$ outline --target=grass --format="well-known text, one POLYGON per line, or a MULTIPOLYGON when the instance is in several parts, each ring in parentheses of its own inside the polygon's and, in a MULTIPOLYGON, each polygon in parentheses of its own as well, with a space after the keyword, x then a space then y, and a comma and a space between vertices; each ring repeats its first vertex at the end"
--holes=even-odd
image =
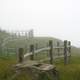
POLYGON ((0 80, 32 80, 32 77, 28 74, 25 72, 20 73, 22 74, 16 75, 18 76, 13 79, 11 79, 15 74, 15 70, 13 66, 17 63, 15 59, 8 58, 10 59, 4 58, 0 58, 0 80))
POLYGON ((9 76, 13 73, 12 70, 13 63, 14 64, 17 62, 15 60, 11 60, 4 58, 0 58, 0 80, 8 80, 9 76))
MULTIPOLYGON (((60 80, 80 80, 80 55, 79 57, 75 56, 77 57, 72 57, 70 63, 68 65, 64 65, 63 60, 64 59, 59 59, 55 60, 55 64, 57 68, 58 72, 59 70, 60 75, 58 76, 60 76, 60 80)), ((0 80, 10 80, 10 77, 15 73, 12 66, 15 64, 16 64, 16 60, 12 59, 8 60, 10 59, 0 59, 0 80)), ((27 73, 22 73, 18 76, 17 76, 15 80, 32 80, 31 77, 30 75, 29 77, 27 73)))
MULTIPOLYGON (((60 74, 60 80, 80 80, 80 56, 79 52, 80 54, 80 49, 73 47, 72 48, 72 52, 74 56, 75 57, 71 57, 71 60, 69 64, 68 65, 64 65, 63 59, 57 59, 54 61, 57 68, 60 74)), ((5 46, 5 47, 16 48, 23 47, 25 50, 26 53, 29 49, 29 45, 34 44, 35 48, 36 46, 35 44, 39 45, 38 46, 38 48, 42 48, 43 47, 48 46, 49 40, 53 40, 54 47, 56 44, 58 40, 60 43, 60 45, 63 45, 62 41, 54 38, 44 37, 36 37, 32 39, 26 39, 22 37, 21 41, 20 39, 19 39, 11 41, 8 42, 5 46)), ((10 77, 15 73, 13 67, 14 64, 16 64, 16 58, 15 60, 13 56, 14 56, 16 55, 11 56, 10 54, 6 55, 5 56, 1 54, 0 57, 1 55, 0 60, 0 80, 10 80, 10 77)), ((22 72, 24 73, 22 73, 15 78, 15 80, 32 80, 32 77, 28 75, 29 74, 22 72)), ((1 32, 0 33, 0 44, 1 44, 4 38, 11 35, 9 35, 9 34, 3 31, 1 32)), ((41 55, 42 54, 38 55, 37 60, 46 57, 46 55, 43 56, 43 54, 41 55)))
POLYGON ((80 57, 72 57, 70 63, 68 65, 64 65, 63 62, 63 60, 62 59, 56 62, 56 65, 58 70, 60 74, 60 80, 80 80, 80 57))

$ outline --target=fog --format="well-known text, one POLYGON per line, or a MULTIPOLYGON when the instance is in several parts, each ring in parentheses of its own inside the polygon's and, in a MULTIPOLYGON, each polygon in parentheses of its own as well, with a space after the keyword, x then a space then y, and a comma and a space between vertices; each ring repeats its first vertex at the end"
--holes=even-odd
POLYGON ((78 47, 80 47, 80 30, 79 32, 80 28, 80 0, 0 0, 0 27, 3 29, 10 31, 20 30, 24 30, 26 31, 30 29, 34 29, 34 32, 35 36, 49 36, 58 38, 64 40, 66 39, 72 41, 72 45, 74 45, 78 47))

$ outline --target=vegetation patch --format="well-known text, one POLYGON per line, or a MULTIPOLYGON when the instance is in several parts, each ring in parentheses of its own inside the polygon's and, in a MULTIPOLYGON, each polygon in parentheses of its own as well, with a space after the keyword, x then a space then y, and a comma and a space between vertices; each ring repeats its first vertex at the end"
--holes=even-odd
MULTIPOLYGON (((55 63, 56 66, 58 71, 59 71, 59 76, 60 80, 80 80, 80 57, 71 57, 71 60, 69 64, 68 65, 64 65, 63 60, 64 59, 56 59, 54 63, 55 63)), ((13 68, 13 64, 14 66, 16 64, 16 60, 12 59, 1 59, 0 57, 0 80, 10 80, 11 78, 15 73, 13 68)), ((28 73, 22 72, 24 73, 20 73, 17 77, 16 76, 14 80, 32 80, 32 77, 27 74, 28 73)))
POLYGON ((60 80, 80 80, 80 57, 72 57, 70 63, 67 65, 65 65, 61 62, 63 62, 60 58, 60 62, 58 59, 59 62, 56 62, 57 70, 58 68, 59 72, 60 76, 59 74, 60 80))

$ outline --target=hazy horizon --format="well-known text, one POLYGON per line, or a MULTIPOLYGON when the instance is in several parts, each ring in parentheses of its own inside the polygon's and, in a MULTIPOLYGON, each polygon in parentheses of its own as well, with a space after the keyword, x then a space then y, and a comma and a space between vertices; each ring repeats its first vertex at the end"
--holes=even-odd
POLYGON ((35 36, 49 36, 58 38, 62 40, 70 40, 74 46, 80 47, 80 36, 79 38, 80 30, 80 3, 79 5, 80 1, 78 0, 53 0, 55 1, 51 0, 0 0, 0 27, 3 29, 11 31, 18 30, 25 30, 34 29, 35 36))

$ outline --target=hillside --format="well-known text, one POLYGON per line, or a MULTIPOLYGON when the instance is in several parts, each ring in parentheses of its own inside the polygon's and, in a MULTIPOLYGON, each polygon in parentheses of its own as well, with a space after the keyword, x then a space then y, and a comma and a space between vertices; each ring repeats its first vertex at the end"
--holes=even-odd
POLYGON ((10 36, 10 34, 5 31, 0 29, 0 54, 2 51, 1 52, 2 46, 2 44, 4 39, 10 36))
POLYGON ((11 35, 7 32, 3 30, 0 30, 0 41, 1 41, 5 38, 11 35))
POLYGON ((27 47, 32 44, 34 44, 35 47, 36 45, 40 48, 43 47, 48 46, 49 40, 53 40, 53 44, 54 46, 58 43, 56 42, 60 42, 62 46, 62 41, 54 38, 44 37, 35 37, 30 39, 28 38, 21 38, 13 39, 7 42, 7 44, 5 44, 5 46, 14 48, 14 47, 18 48, 16 47, 27 47), (14 43, 14 44, 13 45, 13 43, 14 43))
MULTIPOLYGON (((26 53, 26 50, 28 53, 30 49, 29 49, 31 44, 34 44, 36 50, 36 48, 38 48, 47 47, 49 44, 49 40, 53 40, 53 46, 56 46, 58 41, 59 42, 61 47, 63 45, 63 41, 62 40, 50 37, 40 37, 28 38, 24 36, 19 37, 15 36, 11 36, 10 33, 5 32, 7 31, 0 30, 0 44, 3 45, 4 51, 5 51, 4 54, 7 50, 9 53, 15 53, 18 48, 23 47, 26 53), (6 38, 10 37, 9 38, 9 39, 6 38)), ((80 50, 79 48, 73 47, 72 46, 72 51, 73 55, 79 54, 80 50)))
MULTIPOLYGON (((26 50, 24 51, 27 52, 29 51, 29 46, 32 44, 34 44, 36 50, 36 45, 38 49, 39 48, 46 47, 50 44, 48 44, 49 42, 49 40, 53 40, 53 46, 56 46, 58 41, 59 43, 60 41, 60 46, 64 45, 63 44, 63 41, 55 38, 47 37, 35 37, 30 39, 25 37, 22 37, 18 38, 17 36, 15 37, 12 38, 12 36, 6 43, 5 41, 4 48, 5 46, 4 51, 4 52, 8 51, 5 49, 10 48, 14 48, 13 49, 15 48, 15 50, 18 48, 22 47, 26 50)), ((80 49, 72 46, 71 54, 72 54, 71 60, 69 65, 65 66, 64 64, 63 66, 63 59, 56 59, 54 62, 54 63, 57 67, 58 71, 59 69, 60 75, 60 80, 78 80, 80 79, 79 75, 80 69, 79 70, 80 63, 80 59, 79 61, 80 57, 80 49), (67 69, 69 70, 66 70, 67 69)), ((13 66, 17 63, 17 60, 14 58, 12 58, 17 56, 13 56, 12 53, 13 52, 12 49, 11 50, 7 52, 7 54, 9 55, 5 56, 6 53, 4 53, 3 54, 4 58, 2 57, 0 57, 0 80, 11 80, 11 77, 15 74, 13 66)), ((24 72, 20 74, 16 77, 15 78, 14 80, 32 80, 32 76, 27 74, 28 73, 24 73, 24 72)), ((10 36, 10 34, 4 31, 0 31, 0 38, 1 44, 3 44, 2 41, 6 38, 10 36)), ((14 51, 14 55, 16 52, 16 51, 14 51)), ((1 51, 0 53, 1 55, 1 51)), ((43 54, 42 55, 43 57, 43 54)))
MULTIPOLYGON (((36 48, 40 48, 47 47, 49 44, 49 40, 53 40, 53 46, 57 46, 57 42, 59 42, 61 47, 62 46, 64 45, 62 40, 50 37, 35 37, 31 39, 30 39, 23 37, 21 38, 12 39, 5 43, 5 47, 8 48, 12 48, 17 49, 21 47, 25 49, 26 52, 26 49, 28 53, 29 51, 30 46, 32 43, 35 47, 36 50, 36 48)), ((80 53, 80 49, 76 47, 72 46, 72 53, 75 55, 80 53)))

